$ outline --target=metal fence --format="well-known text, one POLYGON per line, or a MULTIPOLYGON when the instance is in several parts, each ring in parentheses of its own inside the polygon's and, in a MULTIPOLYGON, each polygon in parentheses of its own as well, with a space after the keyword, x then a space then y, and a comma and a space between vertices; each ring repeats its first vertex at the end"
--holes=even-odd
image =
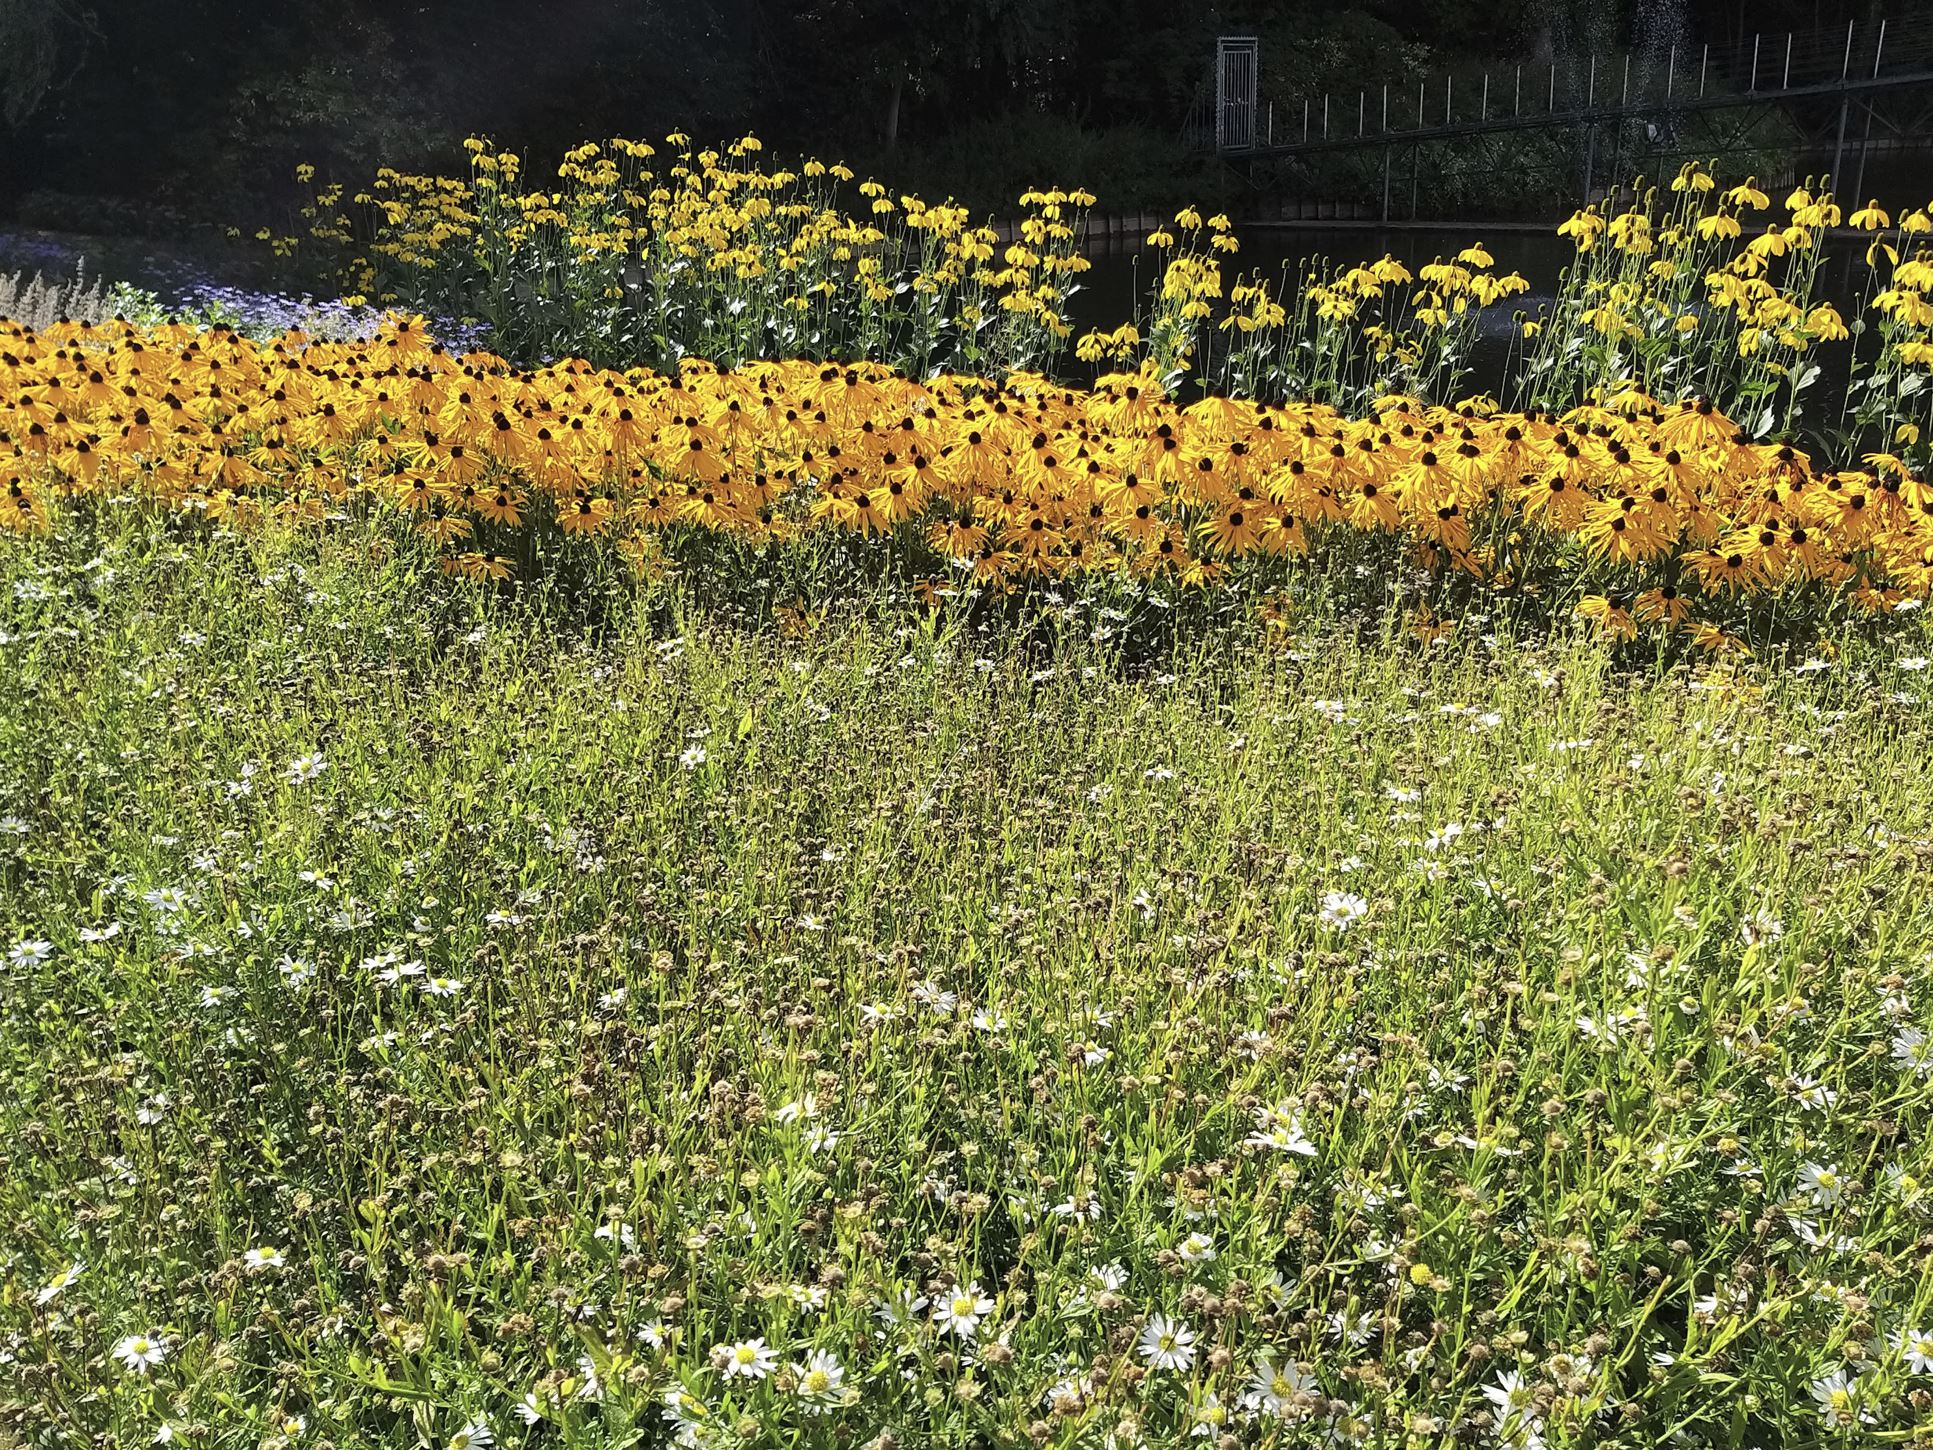
POLYGON ((1634 125, 1640 133, 1668 133, 1673 117, 1700 111, 1774 107, 1786 111, 1808 143, 1832 148, 1836 176, 1847 152, 1881 144, 1933 143, 1933 6, 1918 14, 1823 31, 1755 35, 1734 45, 1680 45, 1657 50, 1617 52, 1421 78, 1413 88, 1387 85, 1351 97, 1332 92, 1280 107, 1261 101, 1253 41, 1234 72, 1250 97, 1238 107, 1229 103, 1230 52, 1218 47, 1212 126, 1197 105, 1184 132, 1189 144, 1231 157, 1292 157, 1339 150, 1409 146, 1517 131, 1570 129, 1580 137, 1584 192, 1594 187, 1598 135, 1634 125))

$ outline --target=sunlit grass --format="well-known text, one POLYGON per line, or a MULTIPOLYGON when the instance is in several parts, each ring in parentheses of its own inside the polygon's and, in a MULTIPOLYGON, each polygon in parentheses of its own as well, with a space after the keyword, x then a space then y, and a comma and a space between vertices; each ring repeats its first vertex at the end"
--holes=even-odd
POLYGON ((1069 594, 1058 648, 1020 655, 1014 632, 960 633, 886 600, 797 641, 689 621, 559 620, 541 597, 496 604, 348 532, 182 542, 129 512, 101 516, 102 536, 7 542, 0 563, 0 1223, 0 1443, 306 1445, 950 1444, 1408 1443, 1785 1445, 1910 1436, 1926 1419, 1928 1069, 1919 1011, 1932 935, 1926 679, 1911 632, 1824 660, 1623 673, 1597 642, 1456 635, 1434 651, 1313 621, 1283 649, 1233 626, 1128 668, 1069 594))

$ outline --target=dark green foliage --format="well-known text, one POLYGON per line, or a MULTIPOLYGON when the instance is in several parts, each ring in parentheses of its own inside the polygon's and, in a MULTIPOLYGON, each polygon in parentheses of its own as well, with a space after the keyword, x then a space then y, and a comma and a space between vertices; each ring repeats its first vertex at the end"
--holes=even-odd
MULTIPOLYGON (((840 152, 891 181, 957 195, 989 210, 1007 202, 1013 177, 1063 159, 1056 178, 1078 177, 1112 205, 1161 204, 1208 190, 1179 143, 1185 120, 1204 95, 1216 34, 1251 31, 1262 38, 1265 95, 1286 112, 1303 93, 1409 84, 1425 70, 1498 65, 1647 40, 1631 0, 1582 8, 1573 0, 1258 0, 964 0, 920 7, 898 0, 547 0, 542 7, 502 0, 395 5, 387 0, 96 0, 0 0, 0 216, 62 209, 47 193, 168 205, 201 219, 275 219, 285 211, 292 162, 307 158, 344 177, 366 176, 373 165, 448 164, 461 137, 478 132, 532 155, 553 155, 587 136, 758 132, 781 151, 840 152)), ((1865 3, 1731 5, 1699 0, 1683 16, 1688 30, 1723 45, 1742 28, 1834 25, 1865 3)))

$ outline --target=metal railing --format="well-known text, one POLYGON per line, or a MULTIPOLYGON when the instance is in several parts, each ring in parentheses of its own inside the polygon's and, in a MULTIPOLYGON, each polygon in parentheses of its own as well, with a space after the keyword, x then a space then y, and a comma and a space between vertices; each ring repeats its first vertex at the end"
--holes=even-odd
MULTIPOLYGON (((1629 51, 1472 74, 1445 73, 1418 81, 1413 91, 1388 85, 1359 91, 1355 106, 1334 92, 1304 97, 1283 114, 1272 103, 1260 103, 1251 145, 1216 147, 1229 157, 1295 157, 1327 151, 1415 145, 1526 130, 1573 129, 1584 138, 1584 191, 1592 192, 1598 132, 1629 122, 1655 122, 1670 115, 1748 106, 1827 109, 1823 121, 1834 152, 1835 176, 1848 148, 1861 149, 1871 143, 1870 107, 1882 93, 1933 86, 1933 10, 1907 18, 1850 24, 1842 30, 1756 35, 1734 45, 1671 46, 1661 53, 1629 51), (1855 104, 1867 110, 1867 125, 1855 136, 1850 125, 1855 104)), ((1202 127, 1186 133, 1199 145, 1202 127)))

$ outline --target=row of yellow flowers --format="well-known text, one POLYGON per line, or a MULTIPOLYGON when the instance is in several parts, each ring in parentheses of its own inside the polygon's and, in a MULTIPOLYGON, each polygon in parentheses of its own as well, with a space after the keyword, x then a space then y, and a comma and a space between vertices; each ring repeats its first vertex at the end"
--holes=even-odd
POLYGON ((1872 455, 1865 470, 1822 471, 1794 446, 1754 441, 1705 402, 1665 407, 1633 391, 1558 415, 1387 397, 1359 418, 1319 405, 1266 406, 1215 396, 1181 407, 1148 372, 1108 375, 1087 390, 1037 377, 907 379, 874 364, 760 363, 729 371, 693 362, 674 375, 603 370, 576 360, 526 372, 485 353, 454 357, 429 341, 420 319, 395 319, 368 343, 312 343, 295 334, 264 345, 219 328, 64 325, 40 334, 0 327, 0 527, 39 532, 73 499, 135 497, 237 523, 271 512, 323 516, 359 499, 403 508, 463 573, 502 574, 519 530, 545 528, 608 539, 642 563, 680 531, 708 530, 756 545, 840 530, 932 558, 986 587, 1094 571, 1125 571, 1199 584, 1350 531, 1401 535, 1439 565, 1497 584, 1576 589, 1608 629, 1692 624, 1698 599, 1793 588, 1845 592, 1869 608, 1933 594, 1933 490, 1891 455, 1872 455))
POLYGON ((1087 267, 1081 229, 1094 196, 1077 188, 1028 191, 1012 236, 975 223, 965 208, 891 191, 835 162, 770 162, 755 136, 707 149, 676 133, 658 145, 623 138, 585 143, 564 155, 553 179, 535 177, 522 156, 472 139, 467 177, 381 172, 361 191, 322 185, 278 250, 307 254, 329 282, 378 303, 488 323, 492 349, 522 363, 561 356, 673 370, 688 356, 731 367, 760 358, 868 358, 914 376, 1062 371, 1069 346, 1081 362, 1266 402, 1307 399, 1359 415, 1392 391, 1440 402, 1467 392, 1478 336, 1511 336, 1508 361, 1483 384, 1510 408, 1562 409, 1633 386, 1659 398, 1707 395, 1760 435, 1804 433, 1916 450, 1933 421, 1933 266, 1923 246, 1933 220, 1923 208, 1893 216, 1870 202, 1846 212, 1823 182, 1794 186, 1779 205, 1751 179, 1727 187, 1695 161, 1655 186, 1635 182, 1557 228, 1577 249, 1552 298, 1506 319, 1493 315, 1529 291, 1523 276, 1498 270, 1481 244, 1424 265, 1306 259, 1276 278, 1237 269, 1238 240, 1228 219, 1186 207, 1145 239, 1156 267, 1132 314, 1075 338, 1069 301, 1087 267), (1825 294, 1821 274, 1830 234, 1846 225, 1872 234, 1853 312, 1825 294))

